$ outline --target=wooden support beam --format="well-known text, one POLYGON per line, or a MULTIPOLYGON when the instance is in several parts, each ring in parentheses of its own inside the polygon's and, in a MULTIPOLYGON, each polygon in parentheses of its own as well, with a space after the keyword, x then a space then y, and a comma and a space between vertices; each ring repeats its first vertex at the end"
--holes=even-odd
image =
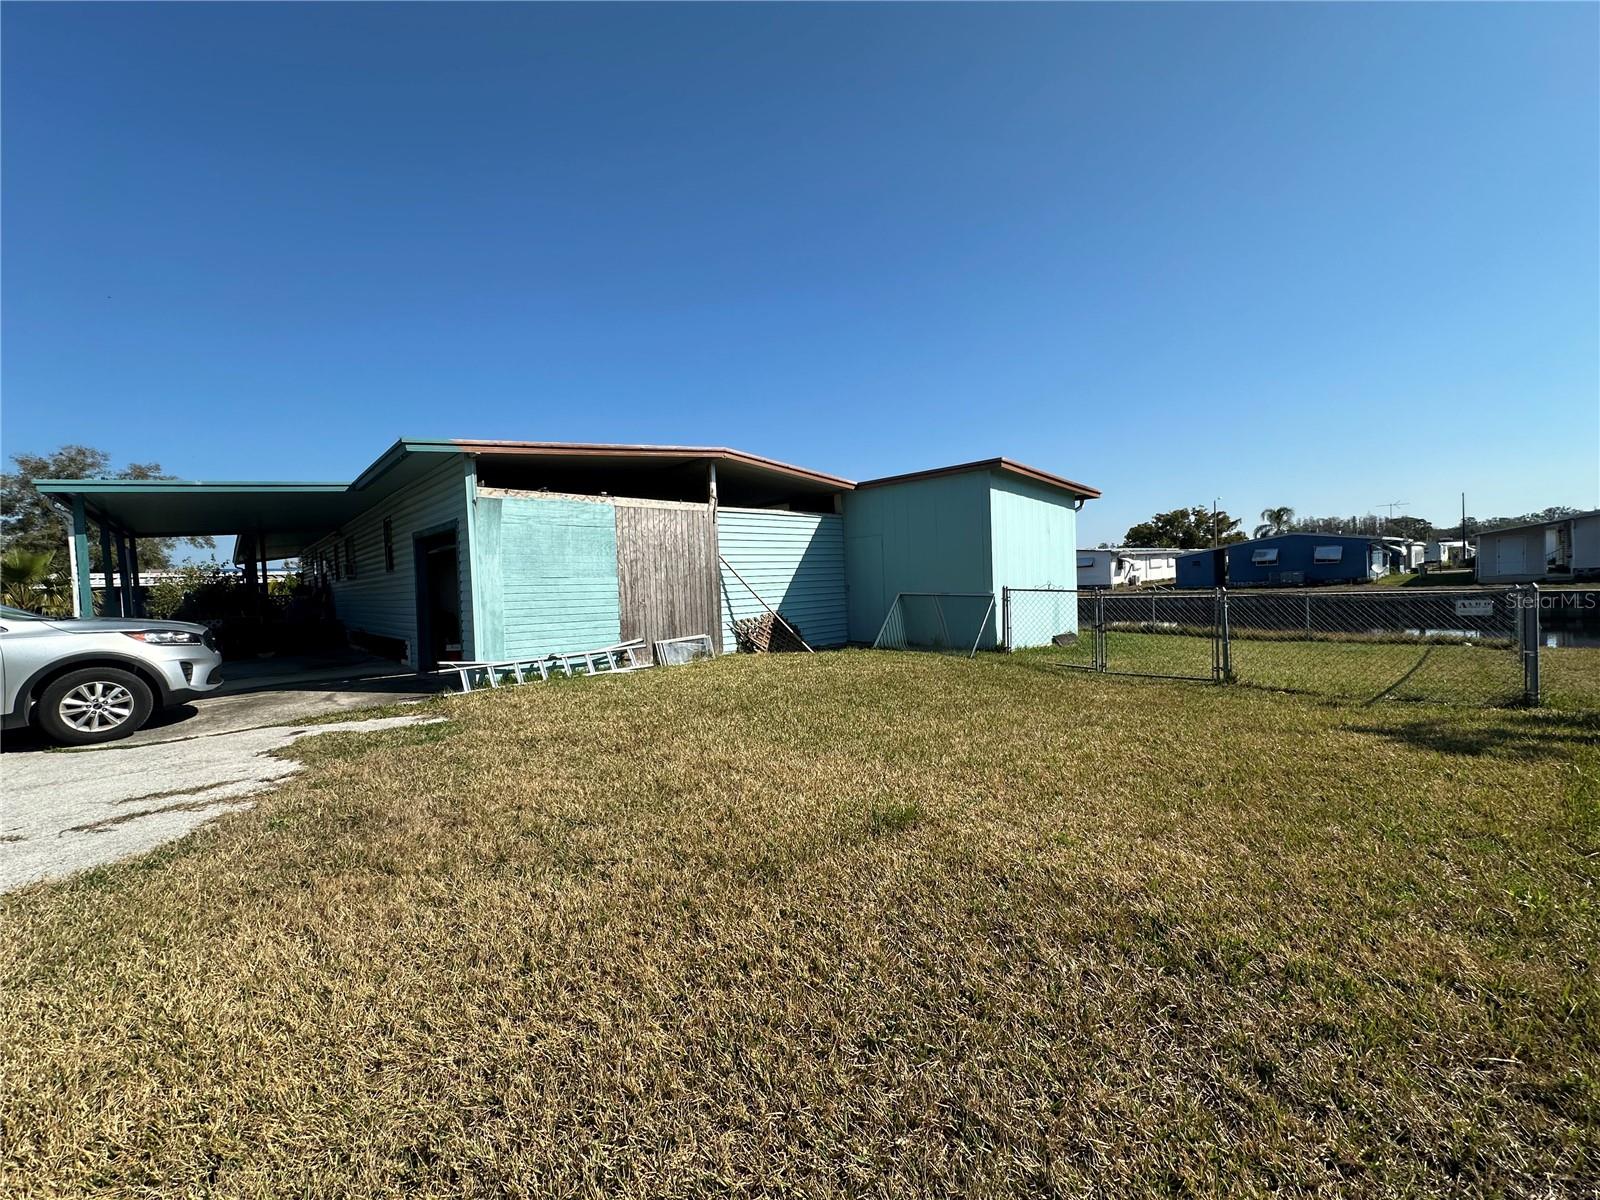
POLYGON ((719 504, 716 460, 709 460, 708 465, 708 491, 710 515, 710 566, 711 576, 710 583, 712 592, 710 610, 712 617, 713 627, 710 631, 713 653, 718 654, 723 653, 722 618, 722 603, 720 539, 717 525, 719 504))

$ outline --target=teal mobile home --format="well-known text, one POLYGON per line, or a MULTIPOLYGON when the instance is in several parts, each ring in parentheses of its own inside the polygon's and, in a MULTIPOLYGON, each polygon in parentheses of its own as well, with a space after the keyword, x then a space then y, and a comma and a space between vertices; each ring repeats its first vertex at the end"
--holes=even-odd
MULTIPOLYGON (((205 483, 168 480, 70 480, 41 482, 40 489, 72 507, 77 563, 87 564, 90 526, 135 558, 138 537, 234 534, 237 559, 253 572, 265 561, 299 557, 304 573, 326 586, 338 618, 358 643, 424 670, 445 659, 502 659, 586 649, 627 640, 709 634, 720 652, 735 648, 733 622, 776 608, 814 647, 872 642, 900 593, 970 593, 998 597, 1001 587, 1075 587, 1076 511, 1096 490, 1001 458, 861 483, 726 448, 402 439, 350 483, 205 483)), ((978 631, 981 646, 998 643, 998 616, 989 614, 978 631)), ((79 570, 78 600, 89 607, 88 574, 79 570)))

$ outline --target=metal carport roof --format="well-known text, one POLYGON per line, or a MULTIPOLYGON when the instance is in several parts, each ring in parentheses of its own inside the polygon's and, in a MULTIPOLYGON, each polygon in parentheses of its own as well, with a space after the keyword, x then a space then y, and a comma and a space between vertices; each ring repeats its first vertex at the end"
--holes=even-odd
POLYGON ((790 488, 835 491, 852 488, 849 480, 725 447, 712 447, 431 439, 399 439, 351 482, 70 479, 36 481, 42 494, 82 499, 88 518, 135 537, 238 535, 242 545, 270 559, 292 556, 436 465, 438 454, 465 454, 479 459, 568 464, 576 469, 623 464, 720 463, 731 477, 780 479, 790 488))

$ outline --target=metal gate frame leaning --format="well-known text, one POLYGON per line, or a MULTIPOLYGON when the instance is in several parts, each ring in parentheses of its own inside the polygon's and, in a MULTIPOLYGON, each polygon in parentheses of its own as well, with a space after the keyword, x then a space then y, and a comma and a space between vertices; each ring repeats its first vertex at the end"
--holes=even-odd
MULTIPOLYGON (((911 596, 915 597, 986 598, 988 603, 979 625, 978 632, 965 656, 969 658, 974 656, 979 642, 982 638, 989 616, 994 612, 995 602, 993 593, 959 592, 897 592, 895 599, 891 604, 872 646, 873 649, 879 649, 881 641, 902 597, 911 596)), ((948 641, 948 628, 944 623, 943 609, 938 607, 939 620, 948 641)))

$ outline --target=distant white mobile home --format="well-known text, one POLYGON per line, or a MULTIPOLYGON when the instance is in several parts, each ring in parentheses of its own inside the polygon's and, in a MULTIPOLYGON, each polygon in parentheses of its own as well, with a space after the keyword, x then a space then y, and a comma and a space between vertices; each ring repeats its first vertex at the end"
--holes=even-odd
POLYGON ((1404 572, 1414 572, 1423 562, 1426 547, 1423 543, 1409 538, 1390 536, 1380 537, 1389 555, 1391 571, 1404 572))
POLYGON ((1432 568, 1464 566, 1469 556, 1468 542, 1461 540, 1441 539, 1427 543, 1424 554, 1424 564, 1432 568))
POLYGON ((1176 578, 1176 559, 1183 551, 1171 548, 1112 547, 1079 549, 1077 560, 1079 587, 1102 587, 1131 586, 1144 583, 1174 582, 1176 578))
POLYGON ((1504 528, 1480 533, 1478 537, 1477 578, 1479 583, 1557 582, 1600 577, 1600 509, 1552 521, 1504 528))

